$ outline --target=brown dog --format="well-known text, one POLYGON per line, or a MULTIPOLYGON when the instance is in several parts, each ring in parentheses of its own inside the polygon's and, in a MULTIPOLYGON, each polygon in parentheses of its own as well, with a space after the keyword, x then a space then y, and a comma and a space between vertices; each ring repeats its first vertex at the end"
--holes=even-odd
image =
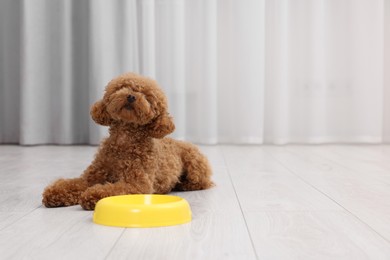
POLYGON ((42 202, 47 207, 56 207, 80 204, 83 208, 89 210, 94 209, 96 202, 105 197, 116 195, 141 193, 145 194, 158 193, 162 194, 168 193, 172 190, 198 190, 210 188, 213 184, 210 178, 211 174, 211 168, 205 156, 200 153, 196 146, 186 142, 179 141, 164 137, 174 131, 175 127, 171 117, 169 117, 166 97, 155 81, 132 73, 127 73, 111 81, 106 88, 103 99, 95 103, 91 109, 91 115, 94 121, 100 125, 109 126, 110 136, 102 142, 93 162, 79 178, 58 180, 44 189, 42 202))

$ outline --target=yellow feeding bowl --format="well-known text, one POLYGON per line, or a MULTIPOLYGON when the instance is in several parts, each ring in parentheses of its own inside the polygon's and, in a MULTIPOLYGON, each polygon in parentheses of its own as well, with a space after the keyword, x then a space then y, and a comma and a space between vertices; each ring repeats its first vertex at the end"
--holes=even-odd
POLYGON ((176 225, 186 223, 191 221, 191 210, 187 201, 181 197, 168 195, 141 194, 143 195, 125 195, 108 197, 101 200, 96 204, 92 222, 102 225, 124 227, 152 227, 176 225))

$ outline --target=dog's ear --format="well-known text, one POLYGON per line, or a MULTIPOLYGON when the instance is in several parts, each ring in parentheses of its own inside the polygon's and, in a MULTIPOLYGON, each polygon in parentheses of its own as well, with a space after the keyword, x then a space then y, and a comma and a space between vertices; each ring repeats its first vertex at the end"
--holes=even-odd
POLYGON ((146 131, 148 132, 149 136, 156 138, 162 138, 167 135, 171 133, 175 130, 175 126, 173 120, 173 118, 167 113, 163 113, 165 114, 160 115, 152 121, 152 123, 146 125, 146 131))
POLYGON ((106 109, 106 106, 102 100, 99 101, 97 101, 94 105, 93 104, 90 110, 90 114, 92 118, 96 123, 104 126, 108 126, 111 124, 112 120, 109 114, 106 109))

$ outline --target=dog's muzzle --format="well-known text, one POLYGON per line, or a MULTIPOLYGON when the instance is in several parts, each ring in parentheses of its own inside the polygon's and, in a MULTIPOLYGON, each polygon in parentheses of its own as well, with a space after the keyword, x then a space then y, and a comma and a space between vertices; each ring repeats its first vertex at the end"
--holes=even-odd
POLYGON ((128 95, 127 98, 128 103, 133 103, 136 99, 136 97, 132 95, 128 95))
POLYGON ((128 110, 132 110, 133 108, 133 103, 135 102, 136 98, 136 97, 132 95, 128 95, 127 98, 127 103, 125 104, 125 108, 128 110))

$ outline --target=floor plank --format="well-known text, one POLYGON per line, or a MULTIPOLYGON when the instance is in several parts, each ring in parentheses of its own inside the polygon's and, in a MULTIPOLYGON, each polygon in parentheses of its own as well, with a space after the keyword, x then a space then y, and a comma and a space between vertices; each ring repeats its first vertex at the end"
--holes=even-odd
POLYGON ((303 147, 286 147, 282 148, 274 147, 269 147, 265 149, 269 152, 295 174, 303 179, 331 198, 344 208, 355 216, 363 221, 377 232, 390 241, 390 227, 389 223, 390 219, 390 175, 376 170, 371 171, 358 171, 341 165, 323 157, 318 156, 314 151, 319 148, 303 147))
POLYGON ((0 212, 0 231, 4 229, 8 226, 11 225, 19 220, 31 212, 16 212, 10 211, 12 212, 0 212))
POLYGON ((264 152, 263 147, 249 146, 245 146, 238 149, 233 146, 224 146, 223 150, 231 176, 241 204, 244 211, 249 210, 260 210, 269 211, 274 210, 278 211, 283 210, 342 210, 336 203, 294 175, 273 158, 264 152))
MULTIPOLYGON (((318 155, 333 161, 343 166, 355 171, 360 172, 374 172, 379 174, 383 174, 390 175, 390 152, 386 153, 385 146, 350 146, 330 145, 332 146, 318 147, 316 150, 314 146, 311 148, 307 147, 306 150, 310 149, 318 155)), ((298 147, 294 148, 300 150, 305 147, 298 147)))
POLYGON ((103 259, 109 252, 112 247, 123 231, 124 229, 112 228, 96 225, 91 222, 91 212, 81 210, 79 207, 74 207, 50 209, 41 207, 4 229, 0 233, 0 254, 2 259, 103 259))
POLYGON ((212 260, 217 259, 256 259, 245 224, 241 215, 234 213, 221 213, 207 213, 199 214, 188 224, 177 226, 148 229, 127 229, 119 241, 113 249, 108 259, 208 259, 212 260))
POLYGON ((247 212, 246 217, 254 243, 260 259, 340 259, 345 260, 349 259, 353 260, 360 259, 389 259, 390 253, 390 248, 388 243, 374 232, 355 218, 347 213, 330 211, 312 212, 296 212, 292 211, 280 212, 247 212))

